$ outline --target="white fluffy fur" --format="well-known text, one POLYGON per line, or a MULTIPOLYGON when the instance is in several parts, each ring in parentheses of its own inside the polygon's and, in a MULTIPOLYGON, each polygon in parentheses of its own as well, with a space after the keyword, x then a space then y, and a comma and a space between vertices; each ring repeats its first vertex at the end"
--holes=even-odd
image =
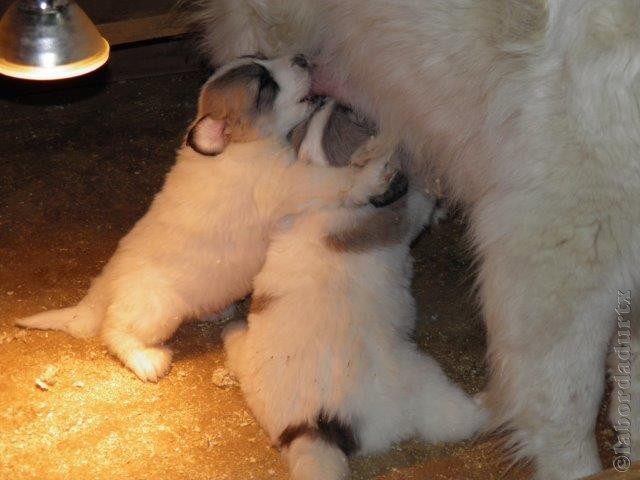
POLYGON ((612 338, 610 355, 608 360, 609 374, 612 389, 609 412, 609 418, 615 431, 613 446, 615 456, 622 455, 634 461, 640 461, 640 424, 637 420, 640 409, 640 384, 637 380, 640 376, 640 333, 637 328, 640 311, 631 304, 625 304, 627 299, 633 302, 633 298, 628 297, 625 291, 619 295, 620 303, 618 322, 618 327, 612 338))
MULTIPOLYGON (((487 397, 494 414, 494 425, 506 424, 513 429, 520 455, 533 457, 539 480, 569 480, 595 473, 601 469, 594 433, 595 418, 603 391, 605 356, 614 325, 617 290, 631 290, 634 299, 640 277, 640 46, 640 2, 636 0, 308 0, 201 0, 207 33, 204 47, 214 62, 231 54, 259 51, 269 55, 291 49, 316 56, 317 85, 365 108, 381 121, 383 129, 398 133, 443 179, 452 195, 466 205, 480 262, 480 294, 489 336, 489 358, 492 372, 487 397)), ((640 412, 634 411, 633 422, 640 424, 640 412)), ((632 381, 640 384, 637 370, 632 381)))
MULTIPOLYGON (((471 436, 485 423, 486 415, 478 405, 448 379, 434 360, 418 350, 409 337, 415 326, 416 308, 410 289, 413 268, 409 250, 410 243, 432 217, 435 200, 411 190, 406 207, 398 214, 407 216, 409 229, 396 240, 359 250, 337 249, 325 240, 328 235, 352 228, 379 212, 369 205, 360 209, 328 208, 299 215, 291 229, 274 233, 263 269, 255 278, 253 296, 263 303, 260 310, 250 314, 247 322, 231 323, 223 333, 229 368, 237 375, 250 408, 275 444, 288 426, 303 424, 315 426, 320 414, 337 418, 353 429, 362 453, 381 452, 395 442, 417 435, 430 442, 459 440, 471 436)), ((293 480, 340 480, 348 477, 346 457, 340 449, 320 438, 302 434, 284 448, 293 480)), ((330 104, 314 116, 303 144, 307 155, 321 151, 321 138, 330 104)), ((320 165, 326 162, 325 158, 310 157, 320 165)), ((387 225, 389 229, 402 227, 387 225)))
MULTIPOLYGON (((415 325, 416 311, 410 288, 412 269, 409 248, 410 240, 430 218, 434 202, 413 191, 409 198, 412 230, 397 244, 360 253, 336 252, 326 246, 322 239, 330 232, 357 223, 360 217, 368 213, 326 209, 298 217, 292 229, 274 234, 263 268, 254 281, 254 296, 267 296, 273 299, 263 312, 249 314, 247 326, 240 322, 231 324, 223 333, 229 368, 237 375, 250 408, 275 443, 288 426, 304 422, 314 425, 321 411, 336 416, 352 427, 360 442, 362 453, 381 452, 394 442, 417 435, 430 442, 460 440, 473 434, 486 420, 484 413, 464 392, 447 378, 434 360, 419 351, 409 337, 415 325)), ((293 442, 287 454, 293 479, 336 480, 346 478, 345 458, 335 446, 331 448, 320 439, 312 440, 304 436, 293 442), (310 465, 320 474, 309 473, 310 465), (308 467, 299 467, 301 461, 308 467)))
POLYGON ((347 479, 349 474, 349 468, 348 461, 344 454, 334 446, 325 442, 303 436, 296 440, 285 453, 289 466, 291 478, 294 480, 340 480, 347 479))
MULTIPOLYGON (((282 219, 311 207, 342 204, 353 205, 367 202, 370 195, 386 190, 389 173, 381 162, 373 163, 361 170, 353 168, 338 170, 295 162, 295 154, 285 141, 286 134, 293 126, 311 113, 314 107, 299 101, 309 91, 309 76, 287 58, 261 62, 269 68, 281 87, 270 120, 259 127, 263 135, 252 141, 230 144, 218 156, 204 156, 185 145, 179 150, 176 164, 168 174, 162 190, 155 198, 148 212, 119 243, 118 249, 77 306, 43 313, 17 321, 18 325, 34 328, 63 330, 75 336, 91 336, 100 334, 110 351, 143 380, 156 381, 169 371, 172 351, 162 345, 186 318, 218 312, 249 293, 252 280, 264 261, 269 235, 282 219)), ((239 60, 218 71, 209 83, 232 68, 253 60, 239 60)), ((208 112, 200 111, 197 118, 208 112)))

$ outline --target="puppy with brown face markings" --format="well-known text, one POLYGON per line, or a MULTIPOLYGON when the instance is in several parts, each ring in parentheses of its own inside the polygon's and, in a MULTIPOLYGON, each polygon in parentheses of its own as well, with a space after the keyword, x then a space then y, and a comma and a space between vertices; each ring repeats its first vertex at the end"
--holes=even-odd
MULTIPOLYGON (((471 436, 487 419, 482 409, 446 377, 435 360, 420 352, 409 338, 416 319, 416 306, 410 291, 412 270, 409 244, 432 217, 436 201, 410 188, 408 195, 379 210, 370 205, 355 209, 336 207, 308 211, 297 217, 293 227, 273 234, 263 269, 255 278, 253 300, 247 322, 231 322, 222 333, 230 369, 237 375, 247 401, 255 416, 287 459, 293 480, 338 480, 348 478, 348 455, 384 451, 393 443, 416 435, 427 441, 455 441, 471 436)), ((300 157, 321 165, 343 166, 352 155, 359 156, 373 128, 344 107, 330 102, 289 135, 300 157)))
POLYGON ((172 335, 184 319, 218 312, 249 293, 252 280, 263 264, 270 234, 281 220, 310 208, 341 205, 352 206, 368 203, 369 198, 385 191, 393 173, 384 161, 371 162, 364 168, 333 169, 297 161, 295 153, 286 140, 287 133, 316 109, 315 103, 307 98, 310 85, 308 66, 298 56, 266 60, 245 58, 234 61, 219 70, 202 88, 196 120, 187 134, 185 144, 178 152, 177 161, 147 213, 122 240, 100 276, 94 280, 87 295, 74 307, 46 312, 18 321, 18 325, 34 328, 62 330, 80 338, 100 334, 109 349, 143 381, 158 381, 170 368, 171 352, 163 343, 172 335))

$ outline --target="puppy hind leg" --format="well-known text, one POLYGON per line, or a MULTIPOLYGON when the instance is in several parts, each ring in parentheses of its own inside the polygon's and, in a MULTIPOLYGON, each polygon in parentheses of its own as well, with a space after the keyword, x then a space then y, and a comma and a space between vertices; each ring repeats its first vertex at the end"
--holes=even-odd
POLYGON ((172 356, 172 351, 161 343, 172 336, 188 313, 177 298, 171 295, 155 292, 150 289, 143 291, 143 295, 120 297, 108 307, 101 335, 110 352, 118 358, 143 381, 155 382, 169 372, 172 356))
POLYGON ((416 352, 403 370, 409 383, 406 390, 414 393, 408 397, 407 411, 411 417, 411 425, 417 429, 418 433, 424 440, 432 443, 444 441, 460 441, 471 437, 484 427, 488 418, 488 414, 478 401, 473 399, 447 377, 435 360, 422 354, 416 352))
POLYGON ((125 332, 110 328, 105 328, 102 335, 105 343, 108 347, 111 353, 121 360, 129 369, 133 371, 141 381, 156 382, 169 372, 172 357, 172 353, 170 349, 164 346, 158 346, 148 347, 135 336, 125 332))
POLYGON ((292 442, 290 446, 283 450, 283 454, 287 460, 289 465, 292 480, 346 480, 349 476, 349 465, 346 455, 338 448, 334 445, 324 441, 323 439, 313 436, 303 435, 292 442))

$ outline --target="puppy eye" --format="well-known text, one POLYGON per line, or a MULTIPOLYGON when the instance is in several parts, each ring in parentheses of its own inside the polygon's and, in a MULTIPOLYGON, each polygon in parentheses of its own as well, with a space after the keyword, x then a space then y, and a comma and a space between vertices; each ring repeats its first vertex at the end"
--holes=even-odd
POLYGON ((255 52, 257 53, 251 54, 243 55, 238 58, 245 59, 243 58, 250 59, 263 60, 267 60, 267 57, 263 54, 259 52, 255 52))

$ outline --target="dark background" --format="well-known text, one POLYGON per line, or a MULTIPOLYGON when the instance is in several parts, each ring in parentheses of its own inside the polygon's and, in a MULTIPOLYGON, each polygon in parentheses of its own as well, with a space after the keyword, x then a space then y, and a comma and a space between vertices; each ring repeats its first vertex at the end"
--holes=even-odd
MULTIPOLYGON (((177 3, 176 0, 79 0, 77 2, 96 24, 106 23, 128 19, 132 19, 162 14, 170 11, 173 6, 177 3)), ((0 11, 4 12, 7 8, 15 0, 0 0, 0 11)))

